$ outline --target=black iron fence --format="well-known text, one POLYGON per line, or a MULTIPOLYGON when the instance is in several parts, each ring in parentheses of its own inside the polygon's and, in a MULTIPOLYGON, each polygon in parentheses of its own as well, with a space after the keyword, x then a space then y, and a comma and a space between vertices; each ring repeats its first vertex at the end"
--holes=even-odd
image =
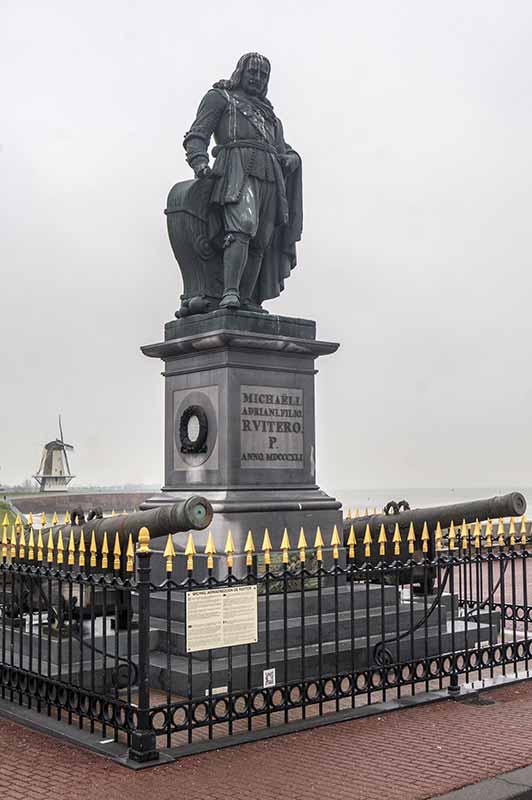
POLYGON ((268 531, 257 546, 249 534, 245 550, 245 566, 241 568, 229 533, 224 553, 216 553, 210 536, 204 554, 196 554, 192 534, 183 553, 177 553, 169 536, 164 553, 150 551, 148 530, 142 529, 136 549, 116 547, 106 536, 100 550, 86 542, 62 542, 63 537, 17 525, 3 531, 0 571, 1 637, 1 696, 5 700, 128 746, 130 759, 154 762, 161 751, 176 755, 352 716, 371 705, 431 691, 459 694, 462 684, 527 673, 532 654, 528 526, 510 524, 460 526, 403 541, 398 527, 390 538, 383 527, 373 539, 369 531, 357 542, 353 529, 341 539, 336 529, 327 538, 318 530, 309 542, 302 530, 293 544, 285 531, 278 554, 273 551, 268 531))

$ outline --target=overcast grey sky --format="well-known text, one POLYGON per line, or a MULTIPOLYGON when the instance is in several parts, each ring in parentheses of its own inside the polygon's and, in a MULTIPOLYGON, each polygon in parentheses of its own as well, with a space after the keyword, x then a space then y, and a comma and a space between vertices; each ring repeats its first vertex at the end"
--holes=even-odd
POLYGON ((273 62, 269 96, 285 126, 286 138, 303 157, 305 220, 299 262, 281 298, 266 305, 276 313, 317 319, 319 338, 342 342, 339 352, 318 362, 317 390, 318 480, 327 491, 338 487, 532 485, 531 394, 532 4, 527 0, 354 0, 184 3, 174 0, 0 1, 0 48, 2 96, 0 142, 1 263, 0 482, 20 481, 36 470, 43 442, 56 436, 57 412, 62 411, 66 438, 77 447, 71 461, 80 483, 163 482, 163 383, 158 362, 141 356, 139 345, 161 340, 163 323, 174 315, 180 291, 178 271, 167 240, 163 210, 169 186, 190 176, 181 143, 203 94, 218 78, 229 77, 241 53, 261 50, 273 62))

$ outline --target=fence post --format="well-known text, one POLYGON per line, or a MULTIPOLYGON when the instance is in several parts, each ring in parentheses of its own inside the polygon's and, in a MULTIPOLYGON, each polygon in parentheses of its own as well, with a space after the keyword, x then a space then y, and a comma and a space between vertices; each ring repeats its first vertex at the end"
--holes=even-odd
POLYGON ((460 694, 461 690, 458 680, 458 675, 455 670, 454 663, 454 656, 453 659, 453 671, 450 676, 450 682, 448 688, 448 693, 451 697, 455 697, 460 694))
POLYGON ((139 762, 153 761, 159 759, 159 754, 156 748, 156 736, 150 725, 150 676, 149 671, 150 643, 149 639, 150 619, 150 569, 151 551, 149 547, 149 531, 145 528, 141 528, 138 539, 139 545, 137 552, 138 622, 138 637, 139 645, 138 668, 138 696, 137 727, 131 736, 131 742, 129 750, 129 758, 139 762))
MULTIPOLYGON (((449 538, 449 550, 450 554, 449 563, 449 568, 451 603, 451 638, 452 660, 450 679, 448 687, 448 695, 452 698, 457 698, 461 691, 459 683, 459 676, 457 671, 456 658, 455 623, 456 616, 455 601, 454 567, 455 565, 454 559, 455 539, 454 528, 451 521, 451 526, 449 538)), ((460 562, 458 562, 458 567, 460 570, 460 562)), ((467 615, 467 607, 465 612, 467 615)))

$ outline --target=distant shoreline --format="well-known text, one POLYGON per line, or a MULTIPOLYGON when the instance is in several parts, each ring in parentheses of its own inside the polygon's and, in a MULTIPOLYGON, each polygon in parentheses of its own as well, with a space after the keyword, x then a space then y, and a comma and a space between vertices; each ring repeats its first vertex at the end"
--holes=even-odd
MULTIPOLYGON (((503 487, 434 488, 398 487, 379 489, 342 489, 333 493, 342 503, 345 511, 365 512, 366 507, 371 514, 374 509, 381 510, 389 500, 406 500, 412 508, 436 506, 487 498, 508 493, 512 491, 521 491, 527 498, 532 498, 532 487, 503 487)), ((30 493, 20 494, 5 492, 7 498, 24 514, 31 512, 35 515, 43 512, 48 515, 55 513, 62 514, 80 505, 86 512, 92 508, 101 507, 105 513, 137 510, 142 502, 159 491, 159 487, 145 487, 141 489, 86 489, 77 491, 56 493, 30 493)), ((201 490, 195 489, 194 493, 201 494, 201 490)))

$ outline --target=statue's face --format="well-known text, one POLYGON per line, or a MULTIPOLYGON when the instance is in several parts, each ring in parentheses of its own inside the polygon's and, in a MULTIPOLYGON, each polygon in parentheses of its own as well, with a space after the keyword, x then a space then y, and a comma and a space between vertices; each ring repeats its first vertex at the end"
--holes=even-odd
POLYGON ((268 82, 269 74, 268 64, 264 61, 250 58, 247 62, 242 74, 241 85, 244 91, 251 95, 260 95, 264 93, 268 82))

